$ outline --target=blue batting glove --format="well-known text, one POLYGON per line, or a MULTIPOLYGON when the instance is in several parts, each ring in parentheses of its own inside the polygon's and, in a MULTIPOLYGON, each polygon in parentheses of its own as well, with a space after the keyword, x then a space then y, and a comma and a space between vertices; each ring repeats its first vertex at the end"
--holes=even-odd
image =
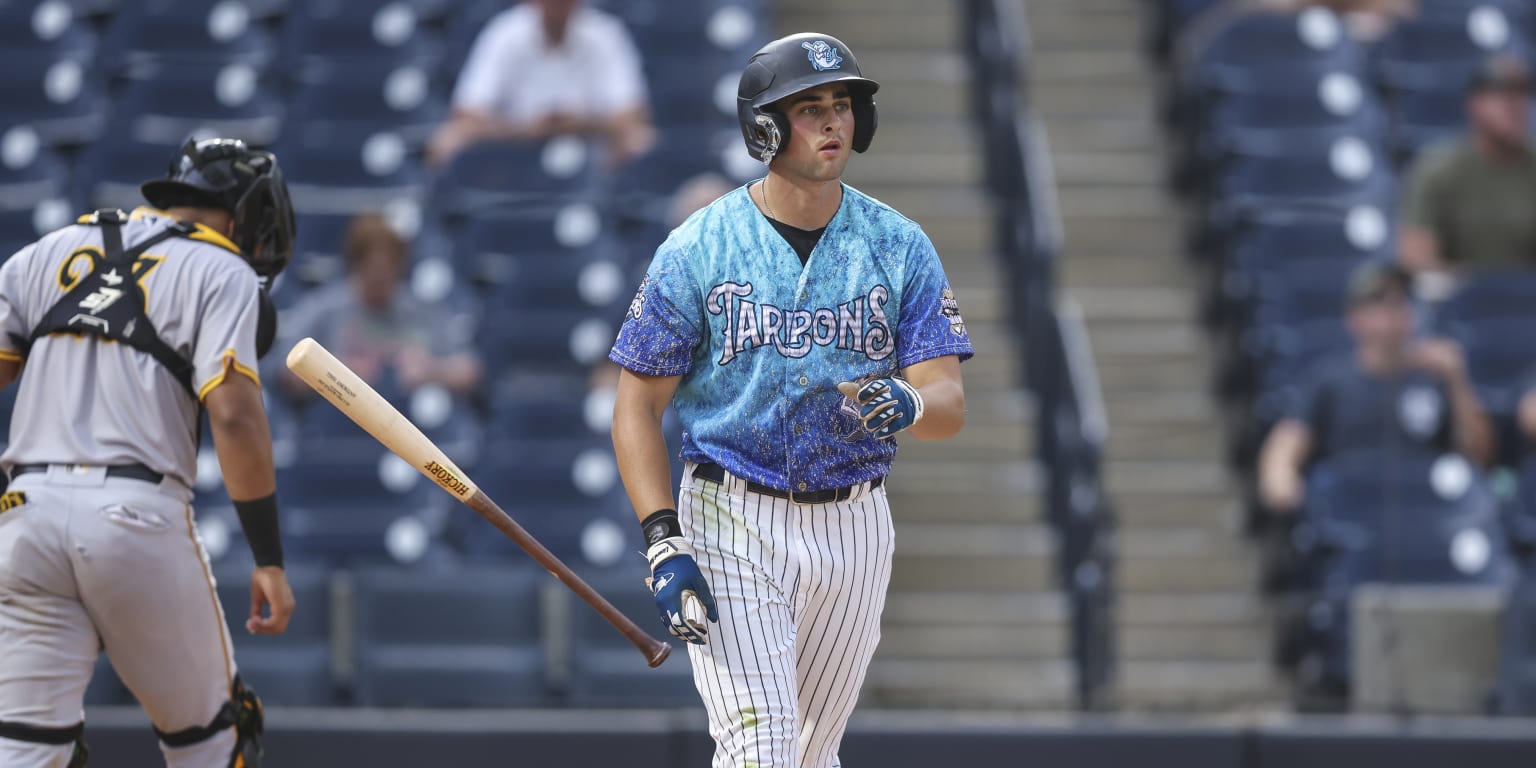
POLYGON ((645 553, 651 566, 652 578, 647 580, 663 622, 671 634, 692 644, 704 644, 708 633, 707 621, 719 623, 716 604, 708 585, 696 562, 691 545, 682 537, 669 537, 656 542, 645 553))
POLYGON ((879 439, 888 439, 909 428, 922 418, 924 407, 923 399, 917 389, 901 378, 890 377, 873 380, 861 386, 852 382, 844 382, 838 385, 840 391, 859 405, 860 419, 865 429, 879 439))

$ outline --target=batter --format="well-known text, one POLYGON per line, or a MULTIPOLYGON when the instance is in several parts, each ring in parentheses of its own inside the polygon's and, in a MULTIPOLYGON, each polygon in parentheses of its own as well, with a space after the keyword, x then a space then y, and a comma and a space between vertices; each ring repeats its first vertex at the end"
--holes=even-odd
POLYGON ((864 78, 848 46, 825 34, 796 34, 770 43, 751 58, 739 82, 739 115, 748 150, 767 165, 767 177, 730 193, 692 216, 659 247, 609 357, 622 366, 612 434, 625 486, 646 534, 652 589, 662 619, 673 634, 689 641, 694 680, 707 709, 717 768, 832 768, 840 765, 838 748, 878 638, 894 545, 884 481, 896 452, 895 436, 903 431, 919 439, 949 439, 964 425, 964 396, 959 363, 973 354, 969 338, 935 250, 918 225, 840 181, 852 151, 866 151, 876 129, 875 82, 864 78), (685 472, 674 507, 661 415, 671 404, 682 422, 685 472))
POLYGON ((195 474, 200 409, 206 408, 227 489, 255 555, 248 631, 273 635, 284 631, 295 603, 282 567, 270 439, 255 370, 259 347, 269 344, 276 324, 262 286, 283 269, 291 253, 293 214, 275 157, 233 140, 188 141, 172 162, 169 177, 145 183, 144 196, 157 209, 101 210, 22 249, 0 267, 0 386, 21 378, 8 447, 0 461, 12 481, 0 504, 0 764, 9 768, 77 768, 86 765, 81 703, 96 660, 104 647, 117 673, 149 714, 168 765, 177 768, 255 767, 262 724, 260 702, 236 674, 226 625, 189 505, 195 474))

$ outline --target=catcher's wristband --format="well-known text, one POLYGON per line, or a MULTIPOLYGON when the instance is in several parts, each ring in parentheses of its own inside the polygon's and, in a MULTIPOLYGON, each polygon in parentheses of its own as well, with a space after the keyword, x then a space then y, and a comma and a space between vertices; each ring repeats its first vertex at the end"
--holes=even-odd
POLYGON ((279 525, 278 511, 275 493, 259 499, 233 502, 242 528, 255 560, 258 567, 283 567, 283 555, 279 525))

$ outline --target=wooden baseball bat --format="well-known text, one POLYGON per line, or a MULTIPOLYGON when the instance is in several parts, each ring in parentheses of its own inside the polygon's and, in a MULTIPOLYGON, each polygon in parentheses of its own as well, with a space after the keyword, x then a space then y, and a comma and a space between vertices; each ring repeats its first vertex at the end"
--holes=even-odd
POLYGON ((287 354, 286 364, 292 371, 387 448, 474 510, 524 550, 561 582, 578 595, 640 650, 652 669, 663 663, 671 652, 671 645, 650 635, 617 609, 514 520, 481 490, 418 428, 357 375, 312 338, 303 338, 287 354))

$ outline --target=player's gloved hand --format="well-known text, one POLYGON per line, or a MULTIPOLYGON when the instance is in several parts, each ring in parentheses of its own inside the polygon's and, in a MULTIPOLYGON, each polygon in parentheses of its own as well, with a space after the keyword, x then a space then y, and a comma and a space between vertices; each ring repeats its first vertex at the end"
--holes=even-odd
POLYGON ((719 618, 715 601, 707 583, 696 562, 691 545, 680 535, 657 540, 647 549, 646 556, 651 568, 652 576, 646 583, 652 592, 661 617, 671 634, 692 644, 703 644, 708 633, 708 622, 717 622, 719 618))
POLYGON ((860 417, 865 429, 879 439, 888 439, 918 422, 923 416, 924 404, 921 395, 917 389, 901 378, 892 377, 873 380, 861 386, 853 382, 843 382, 838 385, 840 391, 859 405, 860 417))

